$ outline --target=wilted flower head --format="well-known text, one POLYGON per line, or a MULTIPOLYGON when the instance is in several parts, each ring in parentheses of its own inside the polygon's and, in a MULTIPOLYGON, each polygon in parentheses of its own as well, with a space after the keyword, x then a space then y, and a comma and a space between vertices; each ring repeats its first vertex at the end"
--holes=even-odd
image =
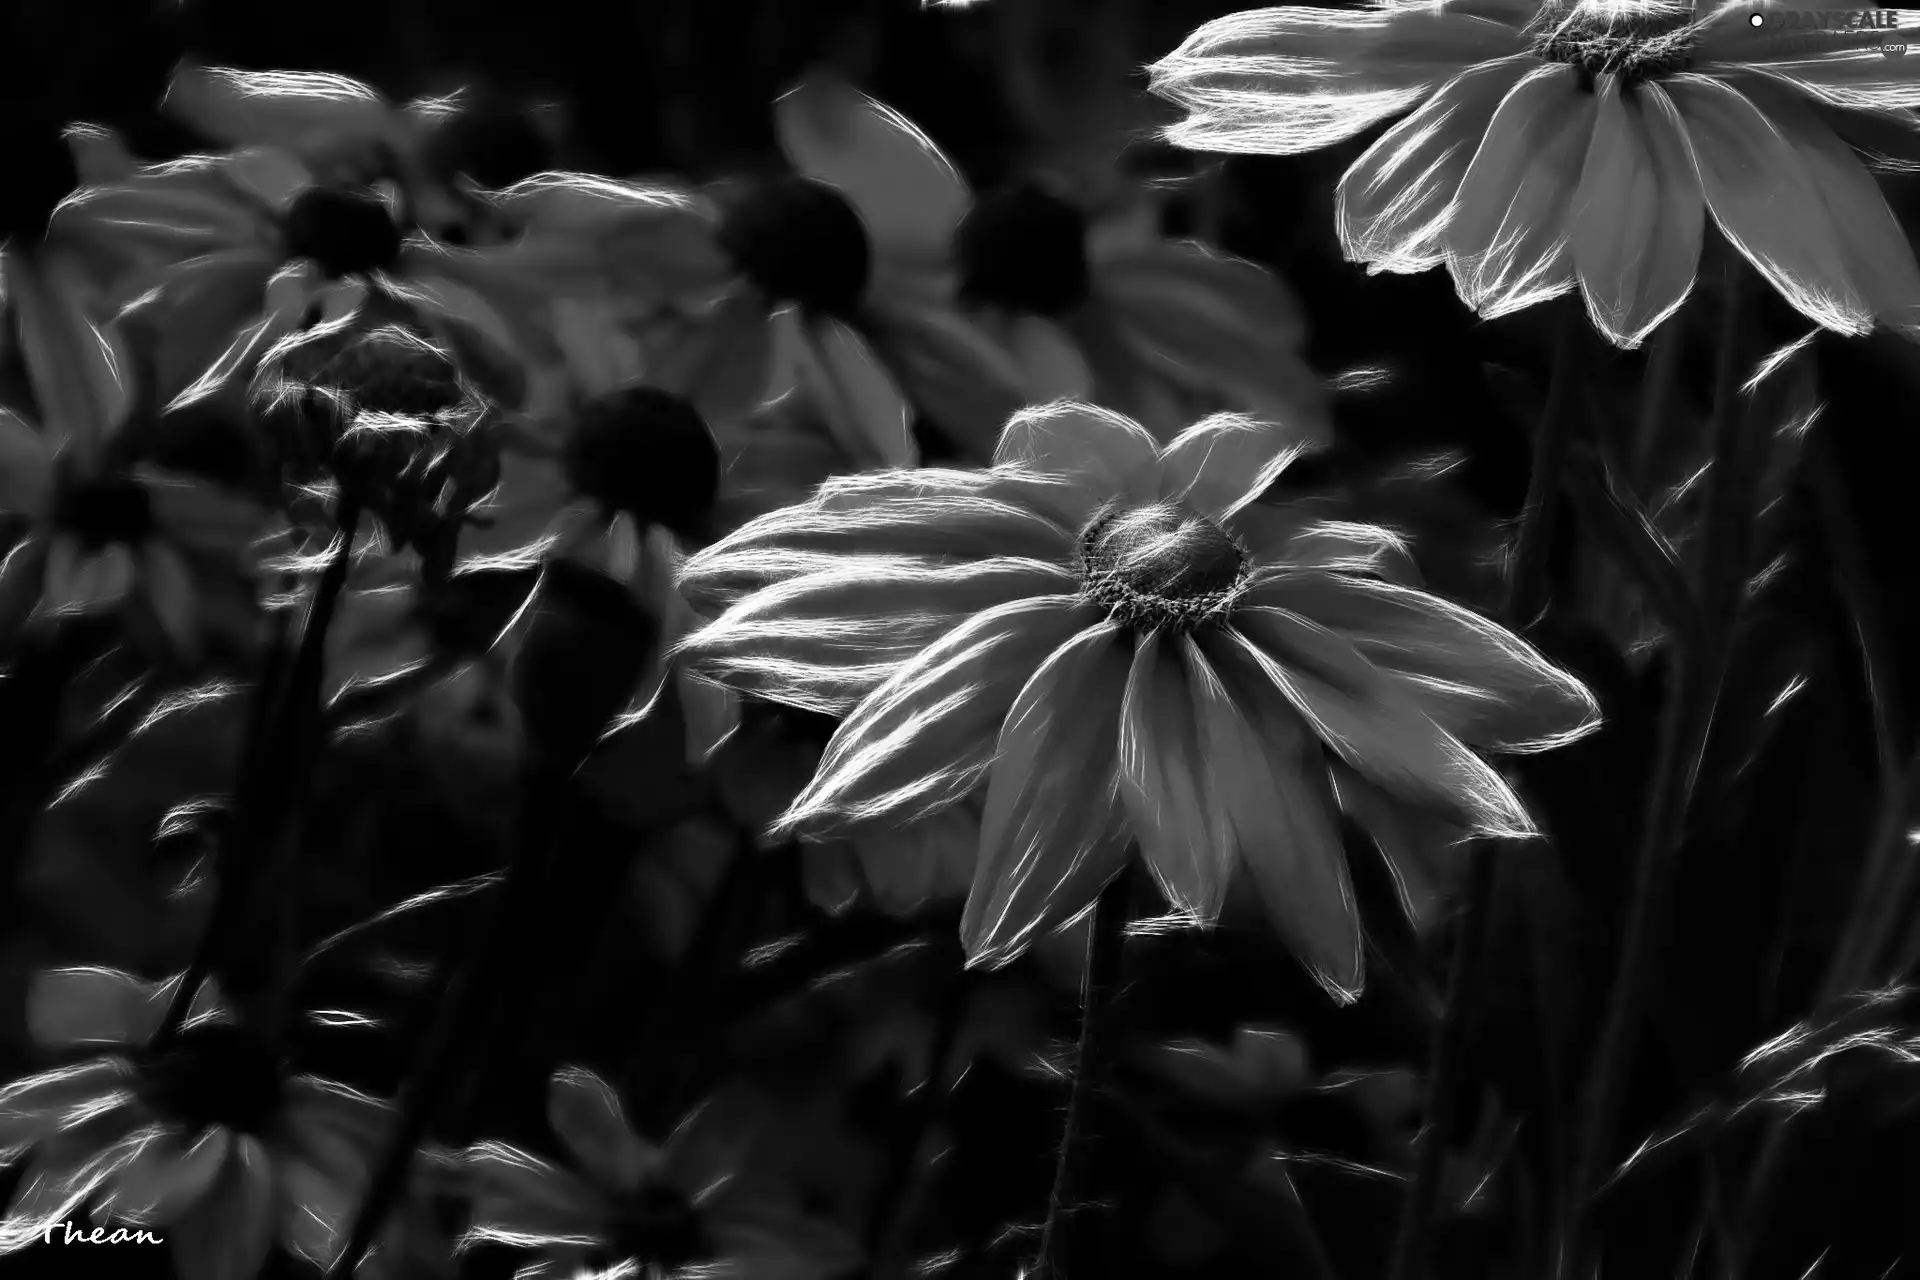
POLYGON ((276 1240, 312 1265, 325 1267, 335 1259, 386 1125, 385 1105, 336 1083, 293 1073, 261 1039, 222 1010, 210 987, 202 987, 178 1033, 164 1045, 151 1044, 180 982, 150 983, 104 969, 62 969, 39 975, 30 994, 29 1017, 36 1039, 47 1049, 92 1049, 101 1055, 16 1082, 0 1092, 0 1156, 27 1166, 0 1230, 0 1251, 41 1243, 44 1233, 92 1205, 96 1221, 174 1228, 163 1233, 185 1280, 256 1275, 276 1240))
POLYGON ((1174 908, 1200 922, 1215 921, 1236 865, 1249 869, 1275 922, 1305 961, 1336 991, 1359 986, 1362 954, 1339 828, 1333 763, 1411 804, 1484 834, 1525 835, 1533 828, 1510 787, 1468 748, 1538 750, 1593 728, 1597 708, 1584 687, 1507 631, 1439 599, 1385 579, 1401 549, 1385 529, 1328 523, 1256 501, 1301 447, 1261 423, 1224 415, 1199 422, 1163 448, 1136 422, 1085 405, 1061 404, 1025 411, 1008 424, 991 471, 899 471, 827 483, 812 502, 760 518, 689 560, 682 578, 693 597, 735 602, 683 646, 696 668, 742 691, 846 716, 814 780, 781 821, 799 830, 914 817, 987 786, 979 854, 962 936, 974 963, 999 963, 1085 908, 1124 864, 1135 841, 1174 908))
POLYGON ((710 1103, 688 1117, 660 1147, 634 1135, 613 1087, 589 1070, 569 1067, 553 1074, 548 1096, 548 1119, 571 1167, 560 1167, 501 1143, 479 1143, 463 1155, 472 1195, 473 1223, 465 1242, 499 1244, 538 1252, 537 1260, 516 1273, 527 1280, 569 1280, 586 1273, 650 1280, 692 1280, 701 1276, 780 1277, 784 1280, 830 1280, 859 1262, 858 1246, 837 1229, 781 1203, 748 1175, 749 1137, 738 1132, 722 1108, 710 1103))
POLYGON ((1193 113, 1169 135, 1179 144, 1201 150, 1287 154, 1328 146, 1417 107, 1356 161, 1339 184, 1337 219, 1346 254, 1378 271, 1415 272, 1445 263, 1463 300, 1489 318, 1580 288, 1595 325, 1619 346, 1635 346, 1688 296, 1700 257, 1705 216, 1805 316, 1837 332, 1865 334, 1877 321, 1920 336, 1920 274, 1911 245, 1868 172, 1820 110, 1901 113, 1920 103, 1909 59, 1882 55, 1879 32, 1859 29, 1784 41, 1764 30, 1766 16, 1791 5, 1640 0, 1469 0, 1416 3, 1387 2, 1360 9, 1276 8, 1239 13, 1205 24, 1154 68, 1154 88, 1193 113))

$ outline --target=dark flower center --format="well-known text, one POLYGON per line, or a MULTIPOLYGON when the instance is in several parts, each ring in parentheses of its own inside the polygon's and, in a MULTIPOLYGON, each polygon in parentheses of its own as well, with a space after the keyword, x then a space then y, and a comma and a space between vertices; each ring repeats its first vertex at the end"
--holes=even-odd
POLYGON ((1084 595, 1109 611, 1111 617, 1138 632, 1190 629, 1225 610, 1246 573, 1247 559, 1243 547, 1218 524, 1169 504, 1101 516, 1083 534, 1079 553, 1084 595))
POLYGON ((149 489, 128 475, 118 474, 60 485, 52 518, 54 525, 77 538, 85 550, 96 551, 113 544, 135 545, 152 533, 155 521, 149 489))
POLYGON ((353 334, 341 348, 321 366, 313 380, 316 385, 345 393, 354 408, 424 420, 460 407, 468 398, 457 364, 447 352, 416 334, 396 325, 385 325, 353 334))
POLYGON ((1604 74, 1620 75, 1629 84, 1679 73, 1687 68, 1695 39, 1690 13, 1683 8, 1670 12, 1638 12, 1614 14, 1547 8, 1539 18, 1533 52, 1545 60, 1570 64, 1578 68, 1583 86, 1591 90, 1597 77, 1604 74))
POLYGON ((1034 183, 1022 183, 987 196, 976 204, 957 230, 955 244, 964 296, 970 301, 1021 313, 1051 316, 1066 313, 1086 300, 1090 287, 1086 218, 1080 210, 1034 183))
POLYGON ((611 1269, 628 1260, 674 1270, 712 1255, 713 1248, 697 1212, 687 1198, 673 1187, 649 1181, 624 1202, 608 1241, 594 1265, 611 1269))
POLYGON ((10 240, 37 241, 45 235, 52 210, 81 183, 70 147, 57 129, 29 127, 12 128, 0 123, 0 154, 6 162, 6 179, 0 183, 0 244, 10 240))
POLYGON ((871 275, 871 249, 866 227, 844 194, 814 180, 788 176, 761 183, 727 211, 720 230, 720 243, 739 270, 769 296, 831 315, 850 316, 860 304, 871 275))
POLYGON ((717 444, 700 413, 688 400, 657 388, 634 385, 588 401, 579 411, 566 445, 565 463, 569 480, 578 491, 600 503, 609 512, 626 512, 643 524, 656 523, 683 535, 696 536, 704 526, 719 488, 720 464, 717 444))
POLYGON ((165 1048, 141 1054, 137 1088, 143 1101, 196 1133, 215 1124, 244 1134, 267 1135, 272 1128, 283 1097, 283 1064, 262 1037, 245 1028, 219 1022, 192 1027, 180 1034, 165 1048))
POLYGON ((338 188, 317 188, 301 194, 287 213, 284 226, 285 246, 288 257, 313 259, 329 278, 392 269, 397 265, 403 237, 387 206, 370 193, 338 188))

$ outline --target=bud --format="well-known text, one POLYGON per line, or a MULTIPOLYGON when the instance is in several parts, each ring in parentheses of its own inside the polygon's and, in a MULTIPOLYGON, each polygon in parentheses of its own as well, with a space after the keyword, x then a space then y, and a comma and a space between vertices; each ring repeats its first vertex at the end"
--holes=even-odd
POLYGON ((565 463, 570 484, 610 512, 625 512, 643 525, 654 522, 682 536, 697 537, 705 528, 720 485, 720 462, 717 442, 698 411, 687 400, 656 388, 639 386, 620 389, 586 403, 578 412, 566 444, 565 463))
POLYGON ((473 397, 452 354, 403 325, 389 324, 349 333, 338 349, 320 363, 310 381, 319 386, 335 389, 349 397, 353 408, 413 418, 427 418, 467 407, 473 397))
POLYGON ((251 396, 254 417, 264 436, 271 442, 284 481, 297 485, 309 484, 320 478, 332 459, 352 412, 338 391, 275 375, 260 379, 251 396))

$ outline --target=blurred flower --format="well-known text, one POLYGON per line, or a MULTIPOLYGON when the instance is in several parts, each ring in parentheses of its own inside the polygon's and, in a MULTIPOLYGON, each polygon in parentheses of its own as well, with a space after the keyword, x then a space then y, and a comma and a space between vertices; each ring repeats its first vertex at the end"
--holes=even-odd
POLYGON ((1215 411, 1239 411, 1281 422, 1303 440, 1324 440, 1331 430, 1327 398, 1317 375, 1298 356, 1305 332, 1297 304, 1286 286, 1268 270, 1193 242, 1170 242, 1155 234, 1143 235, 1122 215, 1092 223, 1086 211, 1043 180, 1032 178, 981 198, 968 213, 955 238, 963 297, 990 316, 986 326, 1020 359, 1029 402, 1088 398, 1130 415, 1166 440, 1194 417, 1215 411))
POLYGON ((809 498, 820 483, 835 475, 855 473, 863 468, 837 441, 810 397, 798 390, 747 415, 732 430, 716 431, 721 454, 721 478, 715 513, 715 533, 732 531, 753 518, 809 498))
POLYGON ((689 560, 681 578, 692 596, 738 600, 683 647, 698 670, 738 690, 847 717, 813 781, 782 820, 792 830, 911 819, 987 786, 978 861, 961 933, 973 964, 1000 964, 1084 909, 1124 864, 1135 841, 1176 912, 1212 924, 1236 865, 1250 871, 1281 934, 1332 991, 1349 992, 1362 980, 1358 924, 1347 876, 1327 753, 1400 801, 1488 835, 1529 835, 1532 824, 1509 786, 1468 748, 1539 750, 1574 738, 1598 723, 1589 692, 1512 634, 1447 602, 1376 576, 1401 549, 1388 530, 1327 522, 1255 501, 1303 446, 1283 433, 1226 414, 1200 421, 1163 448, 1134 421, 1087 406, 1059 403, 1015 416, 988 471, 897 471, 828 483, 813 501, 757 520, 689 560))
POLYGON ((1898 114, 1920 104, 1920 89, 1907 60, 1881 55, 1877 33, 1781 41, 1754 30, 1753 18, 1786 5, 1537 0, 1447 0, 1441 3, 1383 3, 1362 11, 1273 7, 1210 21, 1153 68, 1155 90, 1193 113, 1169 137, 1198 150, 1292 154, 1331 145, 1417 107, 1371 146, 1341 180, 1336 218, 1347 255, 1378 270, 1415 273, 1446 262, 1462 300, 1489 319, 1580 287, 1595 325, 1619 346, 1634 347, 1687 297, 1699 262, 1705 214, 1794 307, 1825 328, 1862 335, 1878 321, 1920 336, 1920 270, 1908 239, 1859 159, 1820 116, 1817 109, 1898 114))
POLYGON ((721 1107, 711 1102, 687 1118, 660 1147, 633 1134, 613 1087, 584 1068, 556 1071, 549 1092, 548 1117, 572 1167, 559 1167, 498 1142, 479 1143, 463 1155, 473 1197, 473 1224, 465 1243, 492 1243, 537 1251, 539 1260, 515 1273, 526 1280, 572 1280, 584 1274, 692 1280, 696 1277, 725 1277, 737 1280, 830 1280, 860 1262, 858 1245, 840 1230, 793 1209, 748 1176, 751 1136, 738 1133, 721 1107))
POLYGON ((137 603, 181 654, 198 654, 202 629, 199 608, 213 574, 236 576, 266 521, 266 511, 245 497, 195 477, 159 470, 138 461, 121 432, 131 406, 124 375, 126 356, 109 337, 92 328, 92 359, 77 367, 63 367, 58 382, 41 395, 44 416, 38 425, 0 408, 0 517, 18 517, 26 527, 0 564, 0 628, 12 629, 35 616, 58 616, 137 603))
POLYGON ((1313 1080, 1307 1046, 1297 1035, 1283 1028, 1244 1025, 1237 1028, 1230 1044, 1223 1046, 1195 1038, 1149 1047, 1139 1053, 1142 1064, 1188 1091, 1212 1101, 1245 1107, 1260 1107, 1291 1097, 1310 1086, 1313 1080))
POLYGON ((509 208, 528 207, 526 240, 530 245, 586 235, 614 272, 614 289, 632 299, 649 382, 686 394, 716 426, 728 424, 797 382, 810 390, 847 451, 864 462, 903 466, 916 457, 908 414, 916 408, 962 442, 987 439, 1020 403, 1020 373, 1009 357, 958 312, 946 255, 968 199, 964 182, 934 144, 897 113, 837 80, 814 77, 775 102, 775 124, 792 174, 736 184, 712 202, 683 193, 572 175, 546 175, 500 195, 509 208))
POLYGON ((258 1274, 276 1240, 311 1265, 326 1267, 336 1256, 388 1119, 386 1105, 337 1083, 288 1072, 266 1044, 223 1012, 210 986, 203 986, 177 1036, 163 1047, 150 1046, 180 981, 149 983, 106 969, 72 968, 40 974, 30 994, 29 1019, 37 1042, 50 1049, 91 1048, 103 1054, 14 1083, 0 1093, 0 1148, 9 1162, 27 1158, 27 1168, 0 1230, 0 1249, 11 1251, 34 1243, 91 1204, 95 1220, 162 1228, 184 1280, 220 1280, 258 1274))
POLYGON ((911 918, 932 902, 962 900, 971 888, 980 840, 981 808, 972 798, 900 826, 883 826, 842 837, 816 837, 805 840, 801 848, 804 881, 811 901, 825 910, 841 911, 863 897, 882 913, 895 918, 911 918))

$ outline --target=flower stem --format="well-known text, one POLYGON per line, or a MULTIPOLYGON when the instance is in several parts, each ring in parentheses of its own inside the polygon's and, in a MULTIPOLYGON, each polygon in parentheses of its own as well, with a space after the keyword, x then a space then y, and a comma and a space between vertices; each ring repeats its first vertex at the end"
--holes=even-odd
POLYGON ((918 1158, 950 1095, 947 1081, 948 1071, 970 1003, 973 985, 963 970, 944 991, 929 1051, 929 1075, 910 1095, 910 1114, 900 1126, 869 1215, 868 1254, 874 1260, 872 1274, 879 1278, 891 1274, 924 1182, 914 1174, 925 1167, 918 1158))
POLYGON ((1094 1137, 1092 1119, 1096 1081, 1113 1005, 1119 991, 1120 966, 1128 906, 1136 878, 1137 857, 1130 856, 1127 870, 1110 882, 1097 898, 1090 922, 1086 969, 1082 985, 1080 1030, 1067 1110, 1039 1251, 1031 1280, 1064 1280, 1085 1234, 1078 1200, 1083 1193, 1094 1137))
POLYGON ((1673 637, 1676 676, 1665 699, 1622 945, 1589 1080, 1572 1190, 1575 1199, 1570 1230, 1559 1251, 1559 1266, 1579 1268, 1605 1170, 1664 930, 1671 866, 1685 836, 1687 814, 1724 676, 1746 588, 1751 509, 1769 438, 1749 416, 1740 386, 1745 263, 1733 257, 1727 265, 1727 287, 1717 353, 1711 466, 1707 472, 1696 584, 1701 604, 1696 635, 1673 637))
MULTIPOLYGON (((1395 1280, 1411 1280, 1423 1273, 1448 1138, 1464 1094, 1466 1052, 1479 1019, 1486 958, 1491 946, 1492 906, 1498 891, 1499 847, 1493 841, 1479 841, 1470 850, 1466 898, 1449 964, 1444 1009, 1435 1031, 1424 1110, 1425 1122, 1417 1140, 1415 1176, 1403 1206, 1389 1275, 1395 1280)), ((1576 417, 1573 411, 1577 348, 1585 316, 1570 307, 1562 311, 1515 552, 1509 567, 1503 615, 1512 626, 1523 627, 1539 617, 1545 605, 1550 540, 1576 417)))
MULTIPOLYGON (((344 500, 337 513, 334 547, 302 623, 299 645, 290 662, 284 661, 284 636, 274 647, 262 679, 230 826, 219 854, 222 880, 214 913, 186 975, 174 994, 154 1042, 163 1044, 176 1033, 202 985, 231 939, 247 925, 265 857, 283 849, 281 873, 287 895, 296 894, 293 860, 298 834, 290 831, 291 816, 304 796, 306 781, 318 754, 326 638, 348 575, 360 513, 359 504, 344 500)), ((298 940, 289 936, 279 941, 293 950, 277 977, 288 984, 297 966, 298 940)))

